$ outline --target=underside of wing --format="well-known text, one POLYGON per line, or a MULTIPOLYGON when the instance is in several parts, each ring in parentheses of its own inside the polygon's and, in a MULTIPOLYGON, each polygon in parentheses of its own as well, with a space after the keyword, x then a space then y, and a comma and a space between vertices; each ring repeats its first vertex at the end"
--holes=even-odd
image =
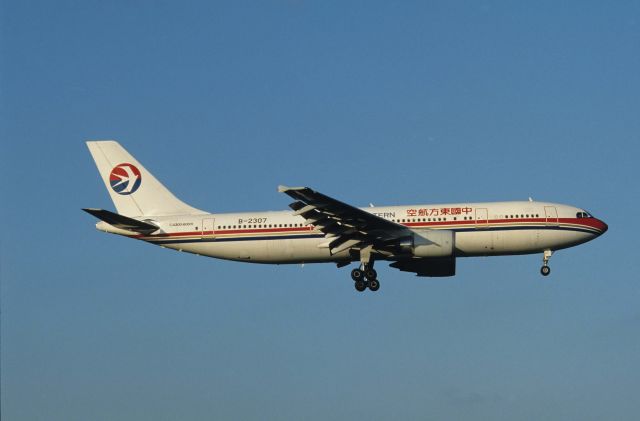
POLYGON ((288 206, 294 210, 294 215, 299 215, 305 218, 306 222, 325 234, 327 240, 322 246, 330 249, 331 253, 335 254, 348 249, 360 249, 367 247, 382 249, 391 245, 404 236, 409 235, 409 230, 405 227, 330 197, 306 187, 293 187, 279 186, 279 190, 296 200, 288 206))
POLYGON ((390 264, 390 266, 406 272, 412 272, 421 277, 446 277, 455 275, 456 265, 456 259, 453 257, 437 258, 413 258, 404 260, 400 260, 390 264))

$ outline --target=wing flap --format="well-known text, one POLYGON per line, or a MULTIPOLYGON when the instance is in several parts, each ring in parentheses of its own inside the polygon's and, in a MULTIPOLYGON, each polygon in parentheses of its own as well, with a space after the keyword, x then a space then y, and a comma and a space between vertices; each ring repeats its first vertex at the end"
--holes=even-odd
POLYGON ((332 255, 351 248, 357 248, 369 245, 378 246, 383 246, 385 241, 392 241, 407 235, 407 227, 377 216, 362 209, 347 204, 306 187, 295 187, 279 186, 278 190, 296 200, 289 205, 294 215, 304 217, 306 222, 325 234, 330 240, 320 246, 330 248, 332 255))
POLYGON ((347 240, 338 245, 333 246, 333 242, 329 245, 331 254, 334 255, 346 250, 347 250, 358 245, 362 243, 362 241, 358 239, 347 239, 347 240))

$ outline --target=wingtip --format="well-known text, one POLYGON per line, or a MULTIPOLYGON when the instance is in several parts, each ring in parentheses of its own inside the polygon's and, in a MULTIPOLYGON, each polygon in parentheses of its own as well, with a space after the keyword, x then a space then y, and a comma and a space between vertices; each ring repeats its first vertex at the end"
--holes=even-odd
POLYGON ((278 192, 283 193, 285 193, 289 191, 302 190, 306 189, 308 187, 292 187, 281 185, 279 185, 278 188, 278 192))

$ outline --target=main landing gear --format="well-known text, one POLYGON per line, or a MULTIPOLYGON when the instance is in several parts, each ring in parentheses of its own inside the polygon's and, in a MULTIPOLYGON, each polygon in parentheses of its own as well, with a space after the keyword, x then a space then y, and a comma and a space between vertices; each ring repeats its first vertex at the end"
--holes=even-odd
POLYGON ((374 261, 372 257, 372 246, 370 245, 360 250, 360 267, 352 270, 351 275, 354 282, 355 289, 360 292, 362 292, 368 288, 372 291, 377 291, 380 287, 380 283, 377 279, 377 273, 373 267, 374 261))
POLYGON ((351 276, 354 281, 354 285, 356 290, 362 292, 368 288, 372 291, 377 291, 380 287, 380 283, 377 279, 377 273, 371 265, 365 265, 364 267, 353 269, 351 273, 351 276))
POLYGON ((545 250, 543 256, 543 265, 540 270, 540 271, 543 276, 547 276, 550 274, 551 270, 549 266, 548 265, 549 260, 553 253, 553 251, 551 250, 545 250))

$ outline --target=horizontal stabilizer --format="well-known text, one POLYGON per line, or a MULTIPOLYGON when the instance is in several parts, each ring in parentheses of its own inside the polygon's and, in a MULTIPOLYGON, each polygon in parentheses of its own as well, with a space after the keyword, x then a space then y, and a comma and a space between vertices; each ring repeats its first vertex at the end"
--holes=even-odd
POLYGON ((84 211, 109 224, 117 228, 137 232, 143 234, 149 234, 159 229, 159 227, 154 224, 137 220, 107 210, 90 208, 83 208, 84 211))

